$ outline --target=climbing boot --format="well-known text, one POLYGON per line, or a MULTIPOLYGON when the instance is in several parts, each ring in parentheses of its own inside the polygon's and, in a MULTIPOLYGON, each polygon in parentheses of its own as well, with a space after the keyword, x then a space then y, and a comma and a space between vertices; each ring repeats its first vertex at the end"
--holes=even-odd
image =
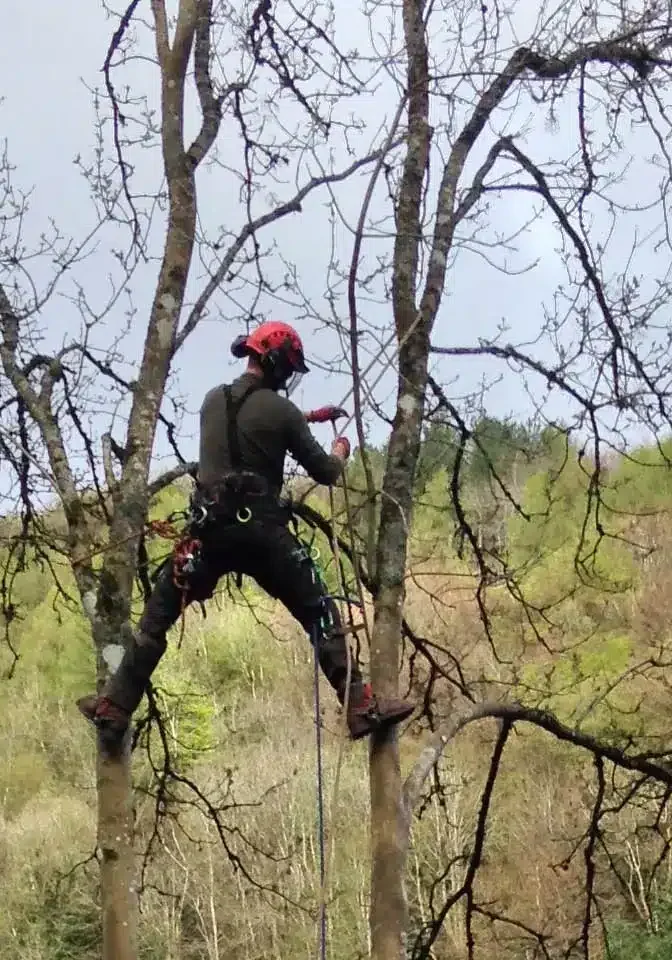
POLYGON ((109 749, 120 748, 129 725, 131 715, 125 710, 104 696, 89 695, 78 699, 77 704, 78 708, 85 718, 97 728, 102 745, 109 749))
POLYGON ((377 698, 373 694, 370 684, 366 684, 359 687, 354 687, 351 691, 347 714, 347 722, 351 739, 358 740, 374 732, 401 722, 411 716, 415 708, 410 702, 396 699, 377 698))

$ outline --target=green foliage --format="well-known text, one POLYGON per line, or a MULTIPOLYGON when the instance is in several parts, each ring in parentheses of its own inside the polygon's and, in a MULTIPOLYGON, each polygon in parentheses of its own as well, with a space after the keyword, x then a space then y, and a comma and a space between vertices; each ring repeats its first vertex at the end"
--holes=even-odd
POLYGON ((509 556, 512 566, 525 574, 521 580, 529 601, 537 605, 548 605, 569 594, 579 585, 603 592, 622 591, 630 585, 635 571, 632 556, 621 540, 621 519, 606 513, 592 487, 593 466, 575 449, 557 438, 548 466, 544 470, 533 473, 526 482, 522 498, 522 513, 512 514, 508 529, 509 556))
MULTIPOLYGON (((636 624, 644 571, 638 554, 617 536, 631 519, 624 512, 667 508, 672 496, 672 476, 659 450, 643 450, 610 466, 601 534, 590 490, 591 463, 557 430, 483 419, 467 444, 459 485, 460 500, 481 543, 496 545, 529 608, 501 582, 488 588, 490 624, 504 657, 494 665, 473 600, 475 564, 468 550, 457 560, 451 485, 457 438, 449 424, 432 424, 424 441, 417 481, 420 493, 412 533, 412 556, 431 570, 426 594, 409 578, 408 601, 417 630, 453 651, 477 693, 494 675, 497 691, 553 711, 564 721, 617 744, 646 734, 653 710, 647 676, 632 680, 631 667, 646 658, 648 622, 636 624), (517 498, 526 516, 521 516, 494 482, 495 472, 517 498), (533 626, 551 638, 548 648, 540 647, 533 626)), ((314 840, 314 734, 311 703, 312 654, 304 633, 246 578, 242 592, 225 583, 203 621, 197 606, 187 612, 183 644, 178 650, 179 622, 155 678, 161 708, 167 721, 176 771, 191 774, 226 813, 225 836, 256 880, 281 887, 288 903, 251 888, 231 866, 210 818, 174 783, 169 819, 153 855, 141 926, 141 960, 169 957, 200 960, 223 948, 232 960, 263 956, 305 956, 313 937, 317 868, 314 840)), ((21 653, 15 678, 5 686, 0 722, 0 858, 1 872, 0 956, 5 960, 93 960, 100 954, 96 864, 57 882, 95 843, 93 738, 73 706, 75 697, 90 689, 95 674, 88 625, 76 606, 60 598, 47 572, 31 566, 15 580, 22 618, 11 625, 21 653)), ((517 916, 535 925, 572 912, 576 889, 547 877, 550 905, 544 914, 544 881, 517 896, 535 872, 520 864, 520 850, 541 850, 535 870, 562 860, 561 838, 582 836, 593 799, 582 770, 591 758, 521 726, 506 750, 482 872, 484 897, 499 904, 515 888, 517 916)), ((485 724, 460 734, 447 753, 440 772, 449 787, 415 821, 409 893, 415 924, 427 918, 432 878, 445 873, 442 895, 456 887, 473 834, 491 742, 485 724)), ((348 960, 366 951, 368 800, 366 750, 347 746, 339 802, 329 821, 334 844, 330 917, 333 960, 348 960)), ((623 904, 612 889, 606 915, 612 960, 661 960, 672 955, 672 900, 656 904, 656 931, 617 920, 623 904)), ((153 827, 153 773, 139 750, 134 768, 138 790, 138 842, 146 841, 153 827)), ((324 685, 326 780, 332 784, 339 747, 340 714, 324 685)), ((162 491, 151 511, 155 519, 186 506, 185 486, 162 491)), ((315 534, 319 565, 330 592, 338 583, 326 536, 315 534)), ((349 467, 355 509, 362 507, 364 484, 361 460, 349 467)), ((171 543, 155 537, 147 542, 153 563, 170 550, 171 543)), ((402 767, 417 756, 417 737, 402 739, 402 767)), ((459 955, 448 930, 436 960, 459 955)), ((328 518, 330 505, 323 493, 313 493, 309 503, 328 518)), ((371 458, 377 483, 382 473, 384 451, 371 458)), ((72 578, 60 563, 61 583, 74 594, 72 578)), ((521 960, 511 947, 505 960, 521 960)))
POLYGON ((672 500, 672 439, 668 439, 657 446, 639 448, 633 451, 626 457, 622 457, 611 474, 604 498, 611 508, 632 515, 645 515, 653 511, 669 511, 672 500))
POLYGON ((420 495, 428 493, 427 485, 439 472, 444 473, 448 476, 452 474, 460 439, 459 432, 449 423, 437 418, 430 423, 425 431, 416 470, 416 493, 420 495))
POLYGON ((40 886, 24 892, 27 896, 21 908, 23 922, 20 927, 4 932, 0 920, 0 941, 3 945, 3 960, 43 960, 77 960, 96 957, 100 938, 100 907, 89 895, 83 882, 60 883, 61 876, 55 872, 42 876, 32 876, 32 884, 40 886))
POLYGON ((24 666, 38 672, 48 696, 74 696, 78 690, 91 686, 95 679, 95 673, 89 624, 80 610, 63 602, 56 587, 52 587, 42 601, 36 605, 21 624, 18 642, 24 666))
POLYGON ((478 484, 496 478, 504 482, 510 481, 518 465, 538 461, 548 442, 545 434, 539 432, 533 424, 521 424, 510 419, 501 420, 491 417, 483 417, 473 428, 468 454, 468 473, 467 482, 478 484))
POLYGON ((426 555, 431 552, 432 558, 446 557, 454 553, 453 546, 456 529, 455 515, 452 507, 451 476, 447 468, 441 466, 426 484, 422 496, 414 510, 414 542, 426 555))
POLYGON ((653 907, 653 932, 642 923, 615 921, 608 925, 607 939, 609 960, 668 960, 672 955, 672 898, 660 899, 653 907))
MULTIPOLYGON (((632 638, 620 634, 598 633, 571 651, 554 658, 552 665, 531 663, 522 667, 519 699, 549 710, 565 722, 573 724, 580 720, 583 730, 611 739, 613 715, 610 704, 614 684, 628 667, 633 649, 632 638)), ((621 690, 616 695, 621 711, 630 706, 628 698, 621 690)), ((618 729, 622 735, 628 725, 626 719, 619 715, 618 729)))

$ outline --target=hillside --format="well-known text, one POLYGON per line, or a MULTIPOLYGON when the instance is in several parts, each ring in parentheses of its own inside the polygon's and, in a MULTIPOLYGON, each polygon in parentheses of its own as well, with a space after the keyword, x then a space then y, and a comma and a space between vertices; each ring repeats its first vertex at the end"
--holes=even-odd
MULTIPOLYGON (((640 450, 610 463, 595 501, 592 466, 557 433, 531 445, 528 437, 495 435, 485 430, 486 460, 473 451, 461 480, 458 514, 451 492, 452 448, 449 435, 426 439, 419 481, 405 617, 450 676, 459 674, 475 698, 506 697, 551 711, 567 724, 638 752, 668 751, 670 633, 669 600, 672 476, 661 450, 640 450)), ((142 960, 245 960, 314 957, 316 882, 314 737, 311 652, 307 640, 285 612, 245 581, 242 593, 226 582, 206 613, 189 609, 181 647, 178 626, 156 680, 157 702, 164 718, 165 744, 155 722, 141 731, 135 755, 136 819, 142 862, 142 960), (164 745, 170 746, 171 766, 165 766, 164 745)), ((5 707, 0 716, 0 957, 4 960, 93 960, 98 956, 99 922, 95 837, 95 765, 93 736, 74 708, 74 699, 93 687, 94 667, 87 628, 81 616, 58 596, 48 569, 30 568, 15 579, 15 601, 21 616, 9 628, 20 657, 11 679, 2 680, 5 707)), ((586 858, 580 844, 595 810, 595 765, 591 755, 530 726, 520 726, 508 743, 494 789, 484 852, 475 882, 478 908, 471 919, 478 957, 517 960, 574 955, 586 911, 586 858)), ((662 789, 611 771, 593 859, 593 956, 603 957, 605 930, 613 960, 668 957, 672 951, 668 800, 662 789)), ((489 721, 468 728, 448 747, 416 816, 408 882, 413 931, 418 932, 462 884, 498 727, 489 721)), ((367 954, 367 752, 365 744, 343 746, 336 701, 323 683, 330 862, 330 960, 352 960, 367 954), (337 804, 332 808, 334 773, 344 749, 337 804)), ((434 678, 425 713, 402 737, 402 760, 407 770, 432 727, 454 707, 453 687, 434 678)), ((463 900, 450 911, 431 955, 436 960, 466 959, 463 900)), ((408 649, 401 680, 421 702, 430 676, 426 663, 408 649)), ((154 507, 159 516, 181 502, 176 489, 154 507)), ((361 485, 356 463, 350 476, 355 502, 361 485)), ((167 544, 153 541, 151 551, 158 558, 167 544)))

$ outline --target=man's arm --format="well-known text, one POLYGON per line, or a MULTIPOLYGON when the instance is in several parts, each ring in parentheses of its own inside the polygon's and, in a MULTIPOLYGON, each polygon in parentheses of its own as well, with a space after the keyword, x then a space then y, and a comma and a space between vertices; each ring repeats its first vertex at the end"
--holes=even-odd
POLYGON ((294 458, 307 472, 312 479, 321 484, 332 485, 340 478, 343 465, 350 452, 349 444, 346 438, 341 437, 334 441, 331 454, 327 454, 312 435, 305 417, 299 409, 290 403, 288 407, 288 424, 287 449, 294 458))

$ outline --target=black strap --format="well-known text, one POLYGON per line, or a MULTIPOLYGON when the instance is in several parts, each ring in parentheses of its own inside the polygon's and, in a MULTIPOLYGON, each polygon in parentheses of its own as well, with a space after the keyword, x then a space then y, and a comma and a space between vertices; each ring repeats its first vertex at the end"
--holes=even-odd
POLYGON ((234 472, 239 470, 242 465, 242 460, 237 425, 237 418, 241 408, 250 395, 255 391, 262 388, 264 385, 261 381, 250 384, 237 401, 233 399, 232 390, 230 384, 224 387, 227 405, 227 439, 231 468, 234 472))

